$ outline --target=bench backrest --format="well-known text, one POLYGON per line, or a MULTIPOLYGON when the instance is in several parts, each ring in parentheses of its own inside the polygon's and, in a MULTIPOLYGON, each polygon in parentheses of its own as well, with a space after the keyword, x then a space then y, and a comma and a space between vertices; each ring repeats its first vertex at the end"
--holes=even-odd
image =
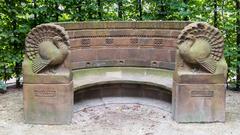
POLYGON ((176 49, 176 44, 177 38, 181 31, 189 22, 171 22, 152 21, 148 22, 88 22, 66 23, 56 23, 59 25, 63 26, 68 33, 70 38, 71 52, 72 57, 71 58, 72 70, 76 69, 97 67, 118 66, 146 67, 151 67, 169 69, 173 70, 174 68, 176 49))

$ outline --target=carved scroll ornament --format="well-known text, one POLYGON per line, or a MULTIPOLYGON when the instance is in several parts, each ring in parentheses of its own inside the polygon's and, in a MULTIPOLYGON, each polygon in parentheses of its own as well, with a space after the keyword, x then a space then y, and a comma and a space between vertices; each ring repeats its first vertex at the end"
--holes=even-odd
POLYGON ((51 70, 51 68, 62 64, 68 54, 69 43, 68 39, 69 39, 68 35, 65 31, 63 27, 57 25, 51 24, 41 24, 43 25, 39 25, 32 29, 32 30, 28 35, 25 41, 26 54, 28 58, 32 61, 32 67, 33 73, 38 73, 45 69, 47 69, 51 70))

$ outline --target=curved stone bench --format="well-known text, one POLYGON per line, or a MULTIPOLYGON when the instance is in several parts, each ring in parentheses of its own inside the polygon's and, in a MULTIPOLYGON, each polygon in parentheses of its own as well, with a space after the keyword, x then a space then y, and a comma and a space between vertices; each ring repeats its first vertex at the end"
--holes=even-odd
POLYGON ((123 83, 144 84, 151 85, 163 88, 167 90, 171 91, 172 87, 172 79, 173 71, 169 70, 161 69, 148 68, 128 67, 105 67, 103 68, 94 68, 88 69, 74 70, 73 73, 73 81, 74 91, 80 90, 89 87, 96 85, 104 84, 119 83, 123 83))
POLYGON ((73 86, 75 91, 80 90, 89 86, 108 83, 126 83, 147 84, 161 87, 171 91, 172 87, 172 76, 175 63, 176 45, 178 35, 185 26, 191 22, 170 22, 149 21, 147 22, 90 22, 70 23, 72 22, 64 23, 56 23, 59 25, 63 26, 69 35, 70 41, 72 59, 71 57, 71 64, 73 71, 73 80, 74 84, 73 86))
MULTIPOLYGON (((224 109, 224 79, 218 79, 225 76, 219 73, 213 75, 205 70, 198 67, 199 71, 195 72, 195 67, 193 68, 191 64, 185 62, 177 50, 177 45, 192 37, 192 36, 181 38, 185 34, 180 32, 191 22, 151 21, 141 21, 139 22, 72 22, 52 23, 40 25, 35 28, 31 31, 26 39, 26 55, 23 63, 24 83, 24 114, 26 123, 55 124, 63 124, 71 122, 73 107, 73 100, 74 92, 83 90, 87 90, 91 87, 112 84, 139 84, 152 86, 172 92, 172 98, 173 118, 179 122, 205 122, 224 121, 225 116, 224 109), (47 58, 54 57, 51 53, 56 53, 57 59, 50 59, 55 62, 49 62, 47 58), (62 55, 58 55, 57 49, 61 50, 62 55)), ((200 24, 198 29, 204 28, 200 24)), ((213 41, 218 41, 219 38, 213 41)), ((221 72, 221 69, 216 70, 221 72)))

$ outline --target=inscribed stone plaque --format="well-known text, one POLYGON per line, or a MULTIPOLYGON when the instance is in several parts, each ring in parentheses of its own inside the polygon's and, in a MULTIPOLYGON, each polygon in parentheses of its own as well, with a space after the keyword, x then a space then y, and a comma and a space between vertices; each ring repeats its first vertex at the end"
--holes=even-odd
POLYGON ((214 96, 214 92, 212 91, 192 91, 191 94, 192 97, 213 97, 214 96))

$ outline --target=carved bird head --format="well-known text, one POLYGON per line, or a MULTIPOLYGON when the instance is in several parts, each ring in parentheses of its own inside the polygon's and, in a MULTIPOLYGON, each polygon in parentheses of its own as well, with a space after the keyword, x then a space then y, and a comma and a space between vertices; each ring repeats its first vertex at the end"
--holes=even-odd
POLYGON ((190 55, 191 48, 194 44, 196 40, 197 39, 193 36, 195 35, 189 34, 185 36, 184 37, 184 42, 182 42, 178 45, 178 49, 180 54, 183 58, 191 63, 196 63, 196 61, 190 56, 191 54, 190 55))
POLYGON ((63 42, 63 39, 61 37, 57 36, 55 36, 55 38, 54 36, 52 40, 54 45, 59 48, 59 42, 63 42))

